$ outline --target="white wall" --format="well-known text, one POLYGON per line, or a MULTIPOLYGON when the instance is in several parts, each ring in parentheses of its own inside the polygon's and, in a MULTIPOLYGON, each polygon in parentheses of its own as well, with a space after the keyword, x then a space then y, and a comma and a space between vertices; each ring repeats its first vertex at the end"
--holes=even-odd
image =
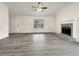
POLYGON ((56 21, 55 19, 56 24, 55 22, 56 27, 55 28, 55 32, 60 33, 60 29, 61 31, 60 26, 62 22, 67 23, 69 22, 74 24, 74 29, 73 27, 74 34, 73 32, 73 37, 77 39, 78 42, 79 40, 79 3, 71 3, 67 5, 56 15, 56 21))
POLYGON ((10 20, 10 33, 27 33, 40 32, 54 32, 54 18, 52 17, 40 17, 26 16, 17 16, 15 17, 11 17, 10 20), (45 20, 44 21, 44 29, 38 30, 34 29, 33 24, 34 26, 34 19, 38 19, 37 18, 45 20), (17 24, 18 24, 18 25, 17 26, 17 24))
POLYGON ((8 27, 9 29, 8 25, 9 27, 8 21, 9 23, 8 16, 8 10, 7 6, 2 3, 0 3, 0 39, 7 37, 8 37, 8 32, 9 34, 8 27))

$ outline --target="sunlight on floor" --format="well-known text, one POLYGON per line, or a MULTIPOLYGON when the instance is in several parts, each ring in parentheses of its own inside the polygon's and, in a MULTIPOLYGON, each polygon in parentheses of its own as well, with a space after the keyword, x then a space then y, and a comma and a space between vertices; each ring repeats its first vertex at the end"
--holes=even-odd
POLYGON ((34 34, 33 37, 34 46, 44 46, 45 44, 45 35, 43 34, 34 34))

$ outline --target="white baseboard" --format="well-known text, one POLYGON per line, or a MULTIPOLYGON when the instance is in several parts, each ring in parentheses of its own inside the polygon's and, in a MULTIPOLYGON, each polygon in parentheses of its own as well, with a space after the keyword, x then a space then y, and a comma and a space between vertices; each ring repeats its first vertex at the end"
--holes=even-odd
POLYGON ((75 39, 76 42, 79 42, 79 39, 75 39))
POLYGON ((8 34, 3 34, 5 35, 0 36, 0 40, 9 36, 8 34))

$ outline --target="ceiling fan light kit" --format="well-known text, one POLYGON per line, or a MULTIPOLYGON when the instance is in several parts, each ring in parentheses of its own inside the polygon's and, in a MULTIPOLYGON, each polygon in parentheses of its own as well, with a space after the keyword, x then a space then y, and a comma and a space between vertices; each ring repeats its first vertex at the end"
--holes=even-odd
POLYGON ((34 6, 34 4, 32 7, 34 11, 42 12, 46 12, 46 11, 48 7, 47 6, 43 6, 43 3, 42 2, 38 2, 37 5, 34 6))

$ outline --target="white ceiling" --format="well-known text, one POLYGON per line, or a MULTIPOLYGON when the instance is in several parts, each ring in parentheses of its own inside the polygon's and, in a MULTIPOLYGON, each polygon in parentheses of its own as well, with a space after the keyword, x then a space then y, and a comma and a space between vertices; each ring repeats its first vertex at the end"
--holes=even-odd
POLYGON ((33 12, 32 5, 36 5, 38 3, 34 2, 5 2, 5 3, 9 8, 10 16, 38 16, 36 15, 45 16, 54 16, 57 12, 61 10, 61 8, 62 8, 68 3, 66 2, 44 2, 42 3, 46 6, 48 6, 47 12, 42 14, 38 13, 34 11, 33 12))

